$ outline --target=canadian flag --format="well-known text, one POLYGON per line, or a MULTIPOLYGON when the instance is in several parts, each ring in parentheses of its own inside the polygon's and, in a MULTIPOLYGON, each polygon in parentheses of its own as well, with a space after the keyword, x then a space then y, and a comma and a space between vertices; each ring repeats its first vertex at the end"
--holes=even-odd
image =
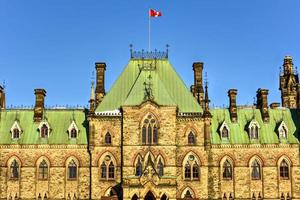
POLYGON ((152 17, 158 17, 162 16, 162 13, 153 9, 150 9, 149 12, 149 16, 152 17))

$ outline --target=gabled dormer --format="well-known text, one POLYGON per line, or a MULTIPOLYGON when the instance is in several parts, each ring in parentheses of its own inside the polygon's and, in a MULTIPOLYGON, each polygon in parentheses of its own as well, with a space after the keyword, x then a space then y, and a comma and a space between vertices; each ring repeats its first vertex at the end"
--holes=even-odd
POLYGON ((251 120, 248 126, 249 127, 247 127, 250 140, 260 139, 259 138, 259 134, 260 126, 258 122, 255 120, 251 120))
POLYGON ((41 138, 49 138, 49 137, 51 130, 49 123, 45 120, 44 120, 41 122, 40 123, 38 127, 39 134, 41 138))
POLYGON ((230 129, 226 122, 224 120, 219 129, 220 136, 222 140, 228 140, 230 137, 230 129))
POLYGON ((75 121, 73 120, 69 126, 68 130, 66 131, 68 131, 69 139, 76 139, 78 136, 79 131, 78 126, 77 126, 75 121))
POLYGON ((287 139, 288 137, 288 128, 284 121, 281 121, 276 131, 277 131, 277 132, 279 139, 287 139))
POLYGON ((12 140, 13 139, 19 139, 21 136, 22 130, 17 120, 16 120, 12 126, 10 130, 12 140))

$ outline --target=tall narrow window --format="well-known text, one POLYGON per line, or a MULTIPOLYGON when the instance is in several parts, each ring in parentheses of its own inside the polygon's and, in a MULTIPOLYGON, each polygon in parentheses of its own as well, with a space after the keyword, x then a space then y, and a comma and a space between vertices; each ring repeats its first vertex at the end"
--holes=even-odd
POLYGON ((287 136, 287 130, 285 126, 282 126, 281 130, 280 131, 280 137, 285 138, 286 140, 287 136))
POLYGON ((287 193, 286 200, 291 200, 289 193, 287 193))
POLYGON ((191 131, 188 135, 188 144, 190 145, 194 145, 195 143, 195 137, 193 133, 191 131))
POLYGON ((221 134, 222 138, 228 138, 229 136, 229 132, 227 127, 225 126, 224 126, 221 133, 222 135, 221 134))
POLYGON ((262 197, 260 192, 259 192, 257 200, 262 200, 262 197))
POLYGON ((138 197, 135 193, 134 196, 130 199, 133 200, 138 200, 138 197))
POLYGON ((250 125, 250 130, 249 128, 250 132, 250 139, 258 139, 259 132, 259 128, 257 124, 254 122, 250 125))
POLYGON ((40 163, 39 168, 39 179, 46 180, 44 179, 48 179, 48 166, 46 161, 44 160, 40 163))
POLYGON ((224 192, 222 200, 227 200, 226 192, 225 194, 224 192))
POLYGON ((289 179, 289 166, 287 162, 285 161, 287 160, 282 160, 282 162, 280 164, 280 177, 283 179, 289 179))
POLYGON ((145 144, 157 144, 158 140, 158 127, 156 121, 152 116, 153 115, 148 115, 146 119, 144 119, 142 129, 142 143, 145 144))
POLYGON ((185 166, 185 179, 190 179, 191 177, 191 166, 187 163, 185 166))
POLYGON ((14 128, 13 131, 13 139, 18 139, 20 136, 20 130, 18 128, 14 128))
POLYGON ((110 161, 109 168, 109 172, 108 177, 109 179, 113 179, 115 177, 114 172, 115 171, 114 164, 111 162, 110 161))
POLYGON ((158 174, 161 178, 164 174, 164 166, 161 160, 160 159, 157 166, 158 170, 158 174))
POLYGON ((188 189, 185 194, 184 198, 193 198, 191 193, 188 189))
POLYGON ((142 174, 142 164, 139 158, 138 161, 136 165, 136 171, 135 175, 137 176, 141 176, 142 174))
POLYGON ((16 160, 12 160, 14 161, 12 162, 10 168, 11 172, 10 170, 11 174, 11 178, 14 179, 18 179, 19 177, 19 165, 17 161, 16 160))
POLYGON ((75 161, 73 160, 71 160, 68 165, 68 178, 71 179, 76 179, 77 177, 77 166, 75 161))
POLYGON ((42 138, 48 138, 48 128, 46 124, 43 124, 41 128, 40 133, 42 138))
POLYGON ((280 200, 285 200, 285 198, 284 193, 281 193, 281 195, 280 200))
POLYGON ((101 178, 106 178, 107 176, 107 168, 105 163, 103 162, 101 165, 101 178))
POLYGON ((112 143, 111 136, 111 135, 108 131, 105 136, 105 144, 110 145, 112 143))
POLYGON ((73 129, 72 127, 70 136, 72 139, 77 138, 77 131, 74 127, 73 129))
POLYGON ((254 160, 251 165, 251 170, 252 168, 251 174, 252 180, 260 180, 261 178, 260 165, 257 160, 254 160))
POLYGON ((194 164, 193 165, 193 169, 192 167, 193 175, 193 179, 199 179, 199 167, 197 163, 196 163, 194 164))
POLYGON ((223 178, 226 179, 232 179, 232 167, 229 161, 227 160, 226 160, 223 165, 223 178))
POLYGON ((229 200, 233 200, 234 199, 232 193, 230 193, 229 198, 229 200))
POLYGON ((168 196, 167 198, 166 194, 162 194, 164 195, 159 199, 162 200, 168 200, 168 196))
POLYGON ((256 196, 254 192, 252 195, 252 196, 251 200, 256 200, 256 196))

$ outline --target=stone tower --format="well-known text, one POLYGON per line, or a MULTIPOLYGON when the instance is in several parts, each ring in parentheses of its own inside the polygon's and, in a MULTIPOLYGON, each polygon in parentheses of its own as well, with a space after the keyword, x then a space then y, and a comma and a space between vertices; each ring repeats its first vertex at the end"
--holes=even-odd
POLYGON ((283 71, 280 75, 280 87, 281 93, 282 105, 283 107, 292 108, 297 108, 297 96, 298 98, 297 86, 299 82, 297 71, 294 71, 293 61, 291 56, 285 56, 283 66, 283 71))

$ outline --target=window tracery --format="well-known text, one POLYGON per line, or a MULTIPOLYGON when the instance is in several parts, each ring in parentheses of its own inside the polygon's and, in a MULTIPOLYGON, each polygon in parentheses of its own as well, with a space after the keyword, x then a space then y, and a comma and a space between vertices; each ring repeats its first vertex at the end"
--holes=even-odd
POLYGON ((153 144, 157 144, 158 140, 158 125, 156 119, 150 114, 148 114, 146 119, 144 119, 142 129, 142 143, 145 144, 149 145, 153 144))

